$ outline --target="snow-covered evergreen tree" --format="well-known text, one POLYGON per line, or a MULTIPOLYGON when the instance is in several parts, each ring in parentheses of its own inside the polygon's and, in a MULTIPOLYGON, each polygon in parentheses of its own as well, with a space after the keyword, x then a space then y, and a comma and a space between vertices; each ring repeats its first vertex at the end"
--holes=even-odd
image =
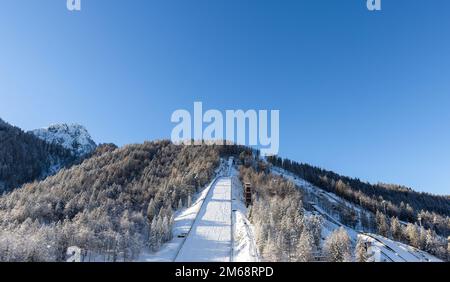
POLYGON ((314 241, 313 237, 308 229, 304 229, 302 233, 297 244, 296 253, 296 261, 301 262, 310 262, 314 260, 314 241))
POLYGON ((190 193, 188 196, 187 202, 187 206, 188 208, 192 206, 192 197, 190 193))
POLYGON ((428 229, 427 231, 426 229, 425 247, 425 250, 430 253, 433 254, 437 252, 437 246, 438 244, 435 239, 436 237, 432 230, 428 229))
POLYGON ((315 215, 310 215, 305 217, 304 226, 305 224, 305 229, 307 229, 311 235, 313 239, 314 244, 317 249, 320 247, 323 220, 321 216, 315 215))
POLYGON ((447 261, 449 261, 450 263, 450 235, 447 239, 447 261))
POLYGON ((402 226, 401 226, 399 221, 397 217, 393 217, 391 220, 390 228, 393 239, 400 241, 402 240, 402 226))
POLYGON ((158 228, 157 221, 158 221, 156 217, 154 217, 151 223, 150 228, 149 236, 149 240, 148 244, 150 249, 155 250, 157 250, 158 246, 158 228))
POLYGON ((152 221, 154 217, 156 214, 156 207, 155 203, 154 198, 152 198, 149 203, 147 209, 147 216, 148 220, 152 221))
POLYGON ((388 237, 389 226, 388 226, 386 217, 382 212, 378 211, 377 211, 376 215, 376 219, 377 229, 379 234, 385 237, 388 237))
POLYGON ((326 240, 324 244, 325 255, 328 261, 333 262, 346 262, 351 261, 352 254, 351 249, 351 242, 349 237, 346 231, 343 227, 341 227, 334 231, 326 240))
POLYGON ((408 238, 410 244, 415 247, 417 248, 420 246, 420 242, 419 233, 417 225, 409 223, 406 228, 405 231, 406 238, 408 238))
POLYGON ((355 260, 358 262, 366 262, 368 258, 367 252, 366 245, 365 241, 363 240, 361 236, 358 236, 358 238, 355 250, 355 260))
POLYGON ((262 254, 265 261, 270 262, 276 262, 280 261, 281 255, 281 251, 277 243, 278 239, 279 238, 273 238, 272 234, 269 233, 267 241, 265 243, 262 254))

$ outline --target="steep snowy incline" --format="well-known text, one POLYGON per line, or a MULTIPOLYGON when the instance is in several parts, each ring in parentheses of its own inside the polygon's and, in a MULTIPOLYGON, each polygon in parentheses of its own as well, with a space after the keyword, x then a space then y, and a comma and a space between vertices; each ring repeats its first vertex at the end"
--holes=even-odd
POLYGON ((231 217, 232 185, 232 181, 230 177, 221 177, 213 184, 197 217, 186 239, 177 256, 175 261, 182 262, 228 262, 231 260, 232 246, 232 222, 231 217))
POLYGON ((196 219, 206 202, 205 202, 210 190, 214 185, 219 177, 224 175, 229 174, 229 165, 227 165, 228 161, 221 159, 221 163, 215 172, 216 177, 201 191, 193 196, 193 202, 192 206, 180 210, 175 213, 174 224, 172 231, 173 239, 164 244, 159 251, 153 252, 145 247, 143 252, 137 261, 148 262, 170 262, 174 261, 186 239, 185 235, 189 233, 196 219))
POLYGON ((164 244, 160 250, 156 252, 152 252, 146 248, 137 261, 148 262, 172 262, 175 258, 185 240, 184 235, 188 233, 201 209, 202 206, 212 186, 216 180, 213 180, 208 186, 195 197, 195 201, 191 207, 182 210, 177 212, 175 217, 174 224, 172 232, 173 236, 172 240, 164 244))
POLYGON ((364 233, 359 236, 368 244, 373 255, 372 261, 386 261, 387 257, 387 261, 402 262, 442 262, 441 260, 425 252, 404 244, 400 242, 397 242, 379 235, 373 234, 364 233), (381 255, 377 255, 378 250, 381 255))
POLYGON ((374 234, 365 233, 360 230, 344 225, 339 218, 334 216, 326 211, 320 206, 320 202, 327 201, 335 205, 341 205, 352 209, 359 213, 365 213, 366 211, 360 207, 332 193, 323 190, 315 186, 303 179, 296 176, 289 172, 277 167, 272 167, 273 174, 279 175, 292 182, 303 190, 316 198, 313 204, 311 201, 310 203, 314 210, 323 217, 324 223, 322 231, 323 239, 327 237, 333 231, 340 227, 344 227, 353 243, 356 244, 357 239, 360 238, 367 243, 368 253, 371 257, 368 261, 383 262, 440 262, 441 260, 425 252, 399 242, 374 234))

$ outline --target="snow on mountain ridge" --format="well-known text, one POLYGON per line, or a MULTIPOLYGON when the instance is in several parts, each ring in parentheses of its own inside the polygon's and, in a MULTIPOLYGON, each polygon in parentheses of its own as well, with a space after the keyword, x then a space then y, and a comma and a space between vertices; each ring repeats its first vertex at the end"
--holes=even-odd
POLYGON ((82 156, 87 154, 91 152, 95 149, 97 145, 92 139, 89 133, 85 127, 81 125, 72 123, 72 124, 64 124, 56 124, 52 125, 47 128, 33 130, 30 132, 37 137, 41 139, 50 143, 58 144, 72 151, 73 154, 77 156, 82 156))

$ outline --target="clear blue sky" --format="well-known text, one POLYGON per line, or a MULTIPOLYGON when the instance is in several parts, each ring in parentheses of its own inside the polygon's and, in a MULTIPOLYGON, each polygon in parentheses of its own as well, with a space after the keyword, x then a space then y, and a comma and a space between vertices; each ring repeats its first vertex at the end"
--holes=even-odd
POLYGON ((59 122, 77 122, 86 126, 97 142, 113 142, 119 145, 169 137, 173 126, 170 122, 170 114, 178 108, 191 108, 194 101, 203 101, 205 108, 230 109, 279 109, 281 118, 280 155, 373 182, 380 181, 407 185, 421 191, 450 195, 450 0, 383 0, 383 11, 378 13, 367 12, 364 0, 132 0, 82 0, 83 9, 79 14, 66 11, 66 0, 6 0, 1 2, 0 15, 0 118, 27 130, 59 122))

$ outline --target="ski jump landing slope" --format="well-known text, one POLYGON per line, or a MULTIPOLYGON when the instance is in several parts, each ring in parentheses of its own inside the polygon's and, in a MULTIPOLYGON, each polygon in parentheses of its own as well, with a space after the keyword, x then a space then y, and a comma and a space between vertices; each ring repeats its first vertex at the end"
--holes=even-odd
POLYGON ((175 260, 178 262, 230 262, 232 259, 232 221, 231 216, 232 212, 231 208, 232 198, 232 182, 230 177, 221 177, 213 184, 189 233, 175 260))

